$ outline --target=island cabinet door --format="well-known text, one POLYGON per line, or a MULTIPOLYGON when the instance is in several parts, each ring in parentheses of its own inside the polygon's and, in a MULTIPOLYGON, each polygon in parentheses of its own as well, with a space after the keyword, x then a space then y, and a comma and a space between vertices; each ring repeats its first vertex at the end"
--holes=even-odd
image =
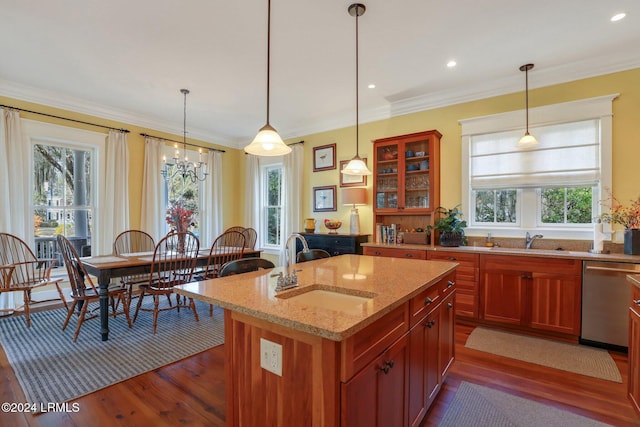
POLYGON ((481 317, 483 320, 515 325, 524 326, 526 319, 526 285, 528 278, 528 273, 517 271, 487 269, 482 272, 480 285, 481 289, 481 317))
POLYGON ((640 289, 632 285, 632 298, 629 311, 629 349, 628 356, 629 372, 628 377, 629 381, 628 386, 629 397, 636 412, 640 415, 640 313, 640 289))
POLYGON ((409 369, 407 361, 407 352, 408 334, 405 334, 384 352, 361 370, 350 380, 342 384, 341 403, 341 425, 356 427, 363 426, 398 427, 407 425, 407 412, 409 369))
POLYGON ((442 302, 440 310, 440 331, 439 352, 440 374, 439 383, 442 384, 455 358, 455 320, 456 310, 457 290, 453 290, 442 302))

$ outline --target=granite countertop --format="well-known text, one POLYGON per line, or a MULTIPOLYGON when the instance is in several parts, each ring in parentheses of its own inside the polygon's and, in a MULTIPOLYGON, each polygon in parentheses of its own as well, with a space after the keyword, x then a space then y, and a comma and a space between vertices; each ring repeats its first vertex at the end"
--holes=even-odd
POLYGON ((388 244, 368 242, 360 245, 364 246, 386 248, 411 249, 429 251, 448 251, 468 253, 528 256, 558 258, 570 258, 584 260, 603 261, 640 263, 640 255, 628 255, 620 253, 601 254, 597 254, 584 251, 559 250, 549 249, 529 249, 502 247, 468 246, 450 247, 434 246, 415 244, 388 244))
POLYGON ((342 341, 380 318, 438 281, 457 267, 458 263, 443 261, 433 261, 353 255, 343 255, 297 264, 299 287, 275 293, 276 279, 273 274, 284 271, 283 267, 191 283, 175 287, 175 292, 276 324, 336 341, 342 341), (286 298, 312 289, 339 290, 343 293, 370 298, 366 302, 341 310, 336 310, 315 304, 286 298))

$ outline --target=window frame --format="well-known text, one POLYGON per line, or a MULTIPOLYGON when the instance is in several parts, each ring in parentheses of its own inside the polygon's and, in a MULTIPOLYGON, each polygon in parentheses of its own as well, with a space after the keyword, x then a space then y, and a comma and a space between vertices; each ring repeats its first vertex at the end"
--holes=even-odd
POLYGON ((282 246, 282 234, 280 240, 277 244, 267 244, 268 220, 266 213, 267 205, 267 187, 268 179, 267 175, 269 170, 275 169, 279 169, 281 173, 280 190, 280 206, 281 210, 280 221, 280 229, 283 230, 284 226, 283 214, 285 206, 284 205, 284 163, 280 157, 276 157, 268 159, 261 159, 259 167, 260 172, 259 195, 260 193, 259 217, 259 222, 260 226, 258 230, 260 245, 264 252, 270 254, 279 254, 282 246))
MULTIPOLYGON (((520 224, 478 224, 473 221, 474 192, 470 187, 470 163, 469 159, 471 136, 481 134, 494 133, 524 128, 525 110, 518 110, 505 113, 460 120, 462 128, 461 173, 461 203, 463 212, 468 212, 469 225, 464 232, 470 236, 485 236, 489 233, 498 234, 503 237, 522 237, 524 232, 533 230, 544 233, 547 238, 589 240, 593 235, 592 225, 578 226, 563 224, 543 224, 536 219, 540 217, 539 192, 534 188, 526 188, 518 189, 517 217, 520 224), (535 210, 526 208, 533 205, 537 206, 535 210)), ((593 119, 598 119, 600 126, 600 147, 601 171, 600 184, 593 194, 593 216, 599 215, 603 207, 597 202, 604 188, 611 188, 612 162, 612 102, 620 94, 612 94, 597 97, 538 107, 529 109, 530 128, 593 119)), ((611 231, 610 224, 605 224, 605 231, 611 231)))

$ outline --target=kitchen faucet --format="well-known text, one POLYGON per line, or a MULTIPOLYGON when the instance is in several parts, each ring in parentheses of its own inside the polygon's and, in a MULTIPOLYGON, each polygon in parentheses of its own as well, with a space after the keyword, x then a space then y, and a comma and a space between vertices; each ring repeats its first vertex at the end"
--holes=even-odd
POLYGON ((298 286, 298 281, 295 268, 291 271, 289 248, 289 244, 292 240, 299 239, 303 246, 302 252, 305 253, 309 252, 309 247, 304 237, 298 233, 293 233, 288 238, 285 245, 285 270, 286 274, 284 277, 282 272, 276 275, 278 277, 275 291, 277 292, 298 286))
POLYGON ((525 249, 531 249, 533 242, 536 238, 543 238, 543 235, 539 234, 533 235, 535 236, 530 236, 530 232, 526 232, 525 241, 525 249))

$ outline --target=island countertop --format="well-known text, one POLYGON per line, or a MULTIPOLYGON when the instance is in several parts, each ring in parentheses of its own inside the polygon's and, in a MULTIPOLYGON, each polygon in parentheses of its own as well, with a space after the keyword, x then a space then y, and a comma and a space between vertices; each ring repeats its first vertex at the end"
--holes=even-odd
POLYGON ((253 272, 175 286, 176 293, 197 299, 285 327, 323 337, 335 341, 342 341, 380 318, 438 281, 457 267, 457 262, 431 261, 356 255, 341 255, 295 265, 300 287, 276 293, 276 274, 284 271, 284 267, 253 272), (299 301, 290 297, 315 289, 331 291, 368 298, 365 302, 349 309, 331 309, 322 304, 299 301))

